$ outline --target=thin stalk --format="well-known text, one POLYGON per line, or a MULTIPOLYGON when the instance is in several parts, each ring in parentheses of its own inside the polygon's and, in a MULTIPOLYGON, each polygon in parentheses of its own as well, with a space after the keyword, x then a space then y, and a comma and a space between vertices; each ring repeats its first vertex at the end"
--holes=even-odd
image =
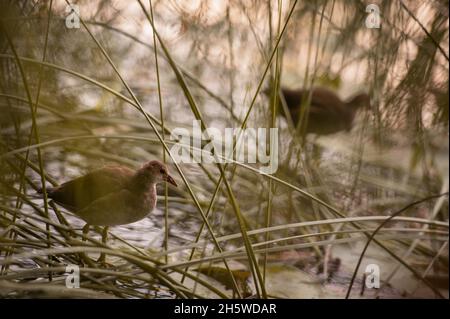
MULTIPOLYGON (((159 67, 158 58, 158 54, 156 38, 155 32, 152 32, 153 38, 153 42, 155 61, 156 75, 157 81, 158 97, 160 113, 160 117, 162 132, 162 138, 165 142, 165 136, 163 106, 162 102, 161 89, 159 67)), ((168 187, 167 183, 164 183, 164 246, 166 251, 168 250, 169 236, 168 208, 168 187)), ((153 9, 151 0, 149 0, 150 11, 150 15, 153 21, 153 9)), ((166 152, 164 151, 164 147, 162 147, 163 161, 166 165, 167 160, 166 157, 166 152)), ((165 260, 167 265, 168 261, 168 257, 166 256, 165 260)))

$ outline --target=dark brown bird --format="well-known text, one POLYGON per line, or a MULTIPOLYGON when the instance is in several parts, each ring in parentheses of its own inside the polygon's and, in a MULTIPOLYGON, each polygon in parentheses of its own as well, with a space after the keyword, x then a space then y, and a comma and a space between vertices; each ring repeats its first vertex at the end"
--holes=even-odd
MULTIPOLYGON (((353 121, 357 111, 362 107, 368 107, 370 103, 370 97, 365 93, 358 94, 346 101, 342 101, 335 93, 325 88, 317 87, 312 89, 308 118, 305 133, 312 133, 322 135, 334 134, 340 131, 350 131, 352 127, 353 121)), ((300 119, 302 108, 307 100, 309 91, 305 90, 295 90, 282 88, 281 92, 285 100, 294 124, 297 125, 300 119)), ((281 113, 284 117, 284 113, 281 110, 281 113)))
MULTIPOLYGON (((157 199, 156 184, 165 181, 177 186, 176 182, 168 173, 166 165, 155 160, 144 164, 139 170, 134 170, 121 166, 107 166, 70 181, 66 182, 55 188, 47 188, 47 196, 88 223, 83 229, 83 233, 88 233, 89 225, 106 226, 112 226, 132 223, 143 219, 155 208, 157 199)), ((107 227, 105 228, 103 237, 106 242, 107 227)))

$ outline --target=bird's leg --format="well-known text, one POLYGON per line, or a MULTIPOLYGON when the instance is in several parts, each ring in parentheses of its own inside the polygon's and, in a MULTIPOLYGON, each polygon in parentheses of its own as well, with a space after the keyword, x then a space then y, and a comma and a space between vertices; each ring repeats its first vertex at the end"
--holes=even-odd
MULTIPOLYGON (((107 226, 106 225, 103 229, 102 234, 102 243, 105 244, 107 243, 107 239, 109 227, 107 226)), ((105 253, 101 253, 99 259, 96 261, 101 263, 103 264, 106 264, 106 258, 105 253)))
MULTIPOLYGON (((92 260, 88 257, 86 253, 80 253, 79 257, 81 266, 82 264, 83 266, 85 262, 92 263, 92 260)), ((85 225, 82 229, 82 240, 84 243, 87 239, 86 238, 88 234, 90 229, 90 225, 89 224, 85 224, 85 225)))
POLYGON ((86 241, 86 237, 88 234, 90 229, 90 225, 88 224, 86 224, 82 229, 82 235, 83 233, 82 241, 86 241))

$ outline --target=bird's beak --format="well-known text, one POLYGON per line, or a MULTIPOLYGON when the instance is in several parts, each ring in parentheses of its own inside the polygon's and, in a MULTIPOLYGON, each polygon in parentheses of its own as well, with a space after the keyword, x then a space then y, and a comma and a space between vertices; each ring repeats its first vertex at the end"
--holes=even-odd
POLYGON ((167 182, 175 186, 176 187, 178 186, 174 179, 169 175, 168 174, 166 178, 166 182, 167 182))

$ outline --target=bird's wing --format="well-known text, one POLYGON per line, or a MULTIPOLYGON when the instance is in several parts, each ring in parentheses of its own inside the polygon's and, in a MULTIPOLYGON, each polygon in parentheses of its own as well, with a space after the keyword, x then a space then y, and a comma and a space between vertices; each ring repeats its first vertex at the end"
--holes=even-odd
POLYGON ((134 173, 134 171, 127 168, 115 166, 108 166, 95 170, 85 175, 65 183, 51 190, 48 195, 59 204, 72 211, 77 211, 90 204, 95 200, 113 192, 116 192, 124 187, 134 173))
POLYGON ((130 191, 126 189, 123 189, 116 192, 111 193, 95 200, 91 203, 82 209, 74 212, 77 215, 87 222, 89 224, 103 226, 111 226, 131 223, 142 219, 153 207, 145 205, 147 203, 141 203, 139 198, 130 191))

